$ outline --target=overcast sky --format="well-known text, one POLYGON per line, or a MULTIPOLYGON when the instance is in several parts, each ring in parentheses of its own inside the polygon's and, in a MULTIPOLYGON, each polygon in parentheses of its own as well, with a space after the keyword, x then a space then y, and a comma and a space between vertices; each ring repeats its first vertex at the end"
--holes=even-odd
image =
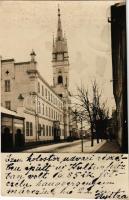
POLYGON ((75 94, 76 92, 76 85, 80 85, 81 81, 88 88, 92 80, 96 79, 106 99, 108 99, 108 105, 112 108, 114 104, 112 86, 112 81, 111 46, 111 40, 110 25, 107 20, 110 15, 110 6, 119 1, 68 1, 60 2, 56 1, 52 2, 38 1, 19 1, 21 2, 13 1, 6 1, 4 2, 0 2, 0 24, 1 28, 0 33, 0 53, 3 59, 10 58, 14 58, 17 62, 30 60, 30 55, 31 49, 34 49, 37 55, 36 59, 38 63, 38 69, 47 82, 52 86, 52 62, 51 64, 52 56, 52 34, 56 35, 57 27, 57 6, 59 2, 61 12, 61 16, 63 31, 65 31, 68 43, 68 47, 70 60, 70 91, 75 94))

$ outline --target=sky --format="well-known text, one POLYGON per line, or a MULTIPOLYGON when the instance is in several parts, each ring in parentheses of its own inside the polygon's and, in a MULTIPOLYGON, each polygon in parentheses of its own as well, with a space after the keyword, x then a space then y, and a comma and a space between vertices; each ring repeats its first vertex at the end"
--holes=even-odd
POLYGON ((38 63, 38 70, 46 81, 52 86, 52 73, 52 47, 53 33, 56 37, 57 27, 57 9, 59 4, 61 11, 62 28, 66 34, 68 46, 70 67, 70 75, 69 80, 70 84, 69 89, 72 94, 76 95, 76 87, 82 84, 89 88, 91 87, 91 81, 96 80, 103 93, 103 97, 106 101, 111 110, 115 106, 114 102, 112 86, 112 72, 111 49, 111 40, 110 23, 108 23, 108 17, 110 17, 110 6, 119 1, 46 1, 0 1, 0 23, 1 27, 0 34, 0 54, 3 59, 10 58, 14 58, 16 62, 29 61, 30 59, 30 53, 33 48, 36 53, 36 60, 38 63))

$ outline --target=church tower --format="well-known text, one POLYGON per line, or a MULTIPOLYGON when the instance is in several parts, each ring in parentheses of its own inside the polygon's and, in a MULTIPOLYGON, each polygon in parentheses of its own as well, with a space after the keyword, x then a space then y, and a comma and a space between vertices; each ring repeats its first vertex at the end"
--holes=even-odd
POLYGON ((64 138, 67 138, 70 134, 70 93, 68 89, 69 87, 69 61, 67 44, 67 40, 64 33, 63 35, 63 32, 61 22, 61 18, 60 9, 58 6, 58 15, 57 34, 55 39, 53 36, 53 44, 52 57, 53 75, 53 88, 56 93, 61 97, 64 103, 63 110, 64 108, 64 118, 63 116, 64 122, 64 138))
POLYGON ((58 95, 62 97, 66 97, 67 93, 68 93, 69 81, 69 59, 68 55, 67 40, 64 33, 63 32, 61 22, 61 18, 60 9, 58 6, 58 17, 57 34, 55 39, 53 36, 53 48, 52 55, 53 73, 53 87, 55 91, 58 95))

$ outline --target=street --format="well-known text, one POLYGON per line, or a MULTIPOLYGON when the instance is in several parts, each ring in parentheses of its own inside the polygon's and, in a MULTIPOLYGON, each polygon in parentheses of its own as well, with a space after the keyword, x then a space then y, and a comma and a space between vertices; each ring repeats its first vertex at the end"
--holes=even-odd
MULTIPOLYGON (((61 143, 48 145, 45 146, 43 145, 39 147, 34 147, 36 148, 28 149, 21 152, 25 153, 32 153, 30 152, 37 153, 81 153, 82 151, 82 141, 80 140, 76 140, 78 141, 68 142, 61 143)), ((119 149, 115 141, 111 142, 104 140, 102 142, 100 141, 97 145, 97 141, 95 139, 94 141, 94 145, 95 146, 91 147, 91 141, 86 139, 84 139, 83 142, 83 152, 86 153, 93 153, 97 152, 100 153, 106 153, 110 152, 114 153, 119 152, 119 149)))

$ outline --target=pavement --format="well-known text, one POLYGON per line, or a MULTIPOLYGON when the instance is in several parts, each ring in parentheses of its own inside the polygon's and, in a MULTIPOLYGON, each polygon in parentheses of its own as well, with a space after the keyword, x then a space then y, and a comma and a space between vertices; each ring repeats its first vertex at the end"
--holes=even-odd
POLYGON ((108 141, 98 149, 97 148, 96 153, 120 153, 120 151, 121 153, 120 148, 115 140, 111 140, 113 141, 108 141))
MULTIPOLYGON (((21 152, 28 153, 32 153, 30 152, 39 153, 81 153, 82 151, 82 141, 80 140, 76 140, 78 141, 68 142, 61 143, 55 144, 47 145, 34 148, 28 149, 21 152)), ((86 139, 84 139, 83 142, 83 153, 119 153, 120 151, 120 149, 115 140, 111 141, 103 140, 102 142, 101 139, 99 143, 98 144, 96 140, 94 140, 94 145, 95 146, 91 147, 91 141, 86 139)))

